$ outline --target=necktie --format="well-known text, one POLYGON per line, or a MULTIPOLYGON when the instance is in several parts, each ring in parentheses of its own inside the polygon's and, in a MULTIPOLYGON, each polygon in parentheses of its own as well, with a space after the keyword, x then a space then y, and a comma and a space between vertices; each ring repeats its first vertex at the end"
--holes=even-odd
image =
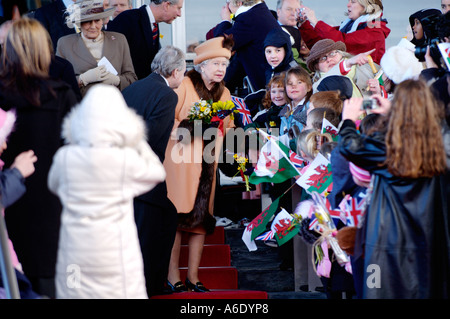
POLYGON ((158 36, 158 25, 157 23, 153 23, 152 36, 153 34, 153 41, 157 41, 156 40, 158 36))

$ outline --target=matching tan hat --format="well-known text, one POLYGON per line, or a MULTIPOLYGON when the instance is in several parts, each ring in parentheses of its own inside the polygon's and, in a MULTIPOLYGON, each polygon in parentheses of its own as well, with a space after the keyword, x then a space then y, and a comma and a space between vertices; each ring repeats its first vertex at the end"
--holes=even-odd
POLYGON ((197 46, 194 50, 197 55, 194 60, 194 64, 196 65, 206 60, 218 57, 224 57, 228 59, 231 57, 231 50, 224 47, 224 37, 217 37, 208 40, 197 46))

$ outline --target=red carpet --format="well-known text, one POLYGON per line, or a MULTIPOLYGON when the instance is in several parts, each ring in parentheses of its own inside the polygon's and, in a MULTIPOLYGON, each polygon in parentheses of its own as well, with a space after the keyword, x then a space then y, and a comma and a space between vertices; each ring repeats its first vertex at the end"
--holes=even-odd
MULTIPOLYGON (((225 244, 225 233, 223 227, 216 227, 215 232, 205 237, 205 244, 199 270, 199 277, 203 284, 212 291, 206 293, 186 292, 167 295, 155 296, 151 299, 267 299, 269 295, 264 291, 239 290, 238 285, 238 273, 236 268, 231 265, 230 246, 225 244)), ((180 255, 180 265, 181 279, 184 281, 186 277, 187 269, 188 254, 187 236, 182 236, 182 245, 180 255)))
POLYGON ((267 293, 263 291, 237 290, 213 290, 213 288, 210 292, 200 293, 194 292, 190 292, 174 293, 170 295, 167 295, 155 296, 150 299, 267 299, 268 297, 267 293))

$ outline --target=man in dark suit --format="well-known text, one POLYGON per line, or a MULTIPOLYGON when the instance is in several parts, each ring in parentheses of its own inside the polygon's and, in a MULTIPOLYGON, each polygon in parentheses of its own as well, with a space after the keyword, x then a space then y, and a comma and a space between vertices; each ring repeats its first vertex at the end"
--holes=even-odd
MULTIPOLYGON (((231 0, 228 6, 223 7, 221 13, 221 17, 223 21, 216 26, 213 31, 214 37, 220 36, 224 34, 233 35, 234 44, 233 51, 236 51, 235 56, 237 62, 241 64, 247 76, 254 91, 265 89, 265 70, 266 60, 264 50, 264 39, 271 30, 277 28, 281 28, 276 19, 267 6, 265 2, 258 2, 257 0, 247 1, 246 10, 237 11, 233 19, 234 23, 231 22, 230 14, 231 14, 230 6, 238 7, 235 5, 242 2, 235 0, 231 0)), ((226 82, 235 75, 227 71, 225 82, 226 82)))
POLYGON ((181 11, 184 0, 151 0, 150 5, 144 5, 139 8, 124 11, 113 20, 108 23, 108 31, 113 31, 123 33, 128 41, 134 68, 138 79, 143 79, 151 73, 151 64, 155 55, 161 49, 160 40, 160 36, 158 23, 163 22, 170 24, 177 18, 181 16, 181 11))
POLYGON ((50 35, 53 43, 54 52, 56 52, 56 48, 58 39, 63 36, 70 34, 74 34, 76 32, 74 28, 70 28, 66 25, 65 16, 66 6, 76 1, 68 0, 65 1, 61 0, 56 0, 42 7, 37 9, 34 14, 34 18, 41 22, 42 25, 46 28, 50 35))
MULTIPOLYGON (((167 145, 174 123, 176 106, 179 98, 173 90, 181 84, 186 68, 185 55, 181 50, 172 46, 165 46, 155 57, 151 65, 152 73, 147 77, 132 84, 122 91, 126 103, 145 119, 147 130, 147 139, 150 146, 163 163, 167 145)), ((144 263, 144 270, 148 296, 152 296, 164 293, 172 247, 175 237, 177 225, 177 212, 175 207, 167 197, 166 182, 158 184, 153 190, 136 198, 134 202, 135 216, 144 263)))

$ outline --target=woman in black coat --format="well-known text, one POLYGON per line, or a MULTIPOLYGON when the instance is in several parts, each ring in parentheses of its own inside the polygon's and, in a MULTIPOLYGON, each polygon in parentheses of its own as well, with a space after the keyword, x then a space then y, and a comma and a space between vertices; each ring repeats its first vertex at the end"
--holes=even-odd
POLYGON ((42 295, 54 298, 54 279, 59 230, 61 206, 57 197, 50 193, 47 187, 47 175, 55 152, 61 145, 61 126, 62 120, 72 106, 77 103, 77 98, 70 86, 61 80, 50 79, 49 74, 51 59, 51 52, 48 44, 50 40, 47 31, 36 19, 23 18, 13 22, 5 40, 2 55, 0 75, 0 105, 4 110, 15 109, 17 116, 15 131, 10 136, 7 149, 2 156, 6 165, 10 165, 18 153, 32 149, 39 160, 35 163, 36 172, 26 180, 27 192, 18 201, 6 209, 6 221, 10 237, 13 242, 24 272, 31 282, 35 291, 42 295))
POLYGON ((375 134, 361 135, 356 131, 355 121, 362 112, 360 109, 362 100, 353 98, 345 102, 342 117, 344 121, 340 130, 339 152, 356 165, 369 171, 372 175, 373 186, 369 206, 365 214, 365 220, 356 237, 362 239, 355 244, 355 254, 364 260, 363 269, 364 279, 356 281, 363 283, 363 298, 375 299, 386 298, 404 298, 411 299, 448 298, 450 291, 450 226, 449 222, 450 174, 449 169, 446 165, 446 156, 442 133, 444 123, 442 110, 437 103, 426 83, 422 81, 406 80, 397 86, 392 103, 378 96, 379 107, 376 112, 384 114, 379 122, 375 134))

